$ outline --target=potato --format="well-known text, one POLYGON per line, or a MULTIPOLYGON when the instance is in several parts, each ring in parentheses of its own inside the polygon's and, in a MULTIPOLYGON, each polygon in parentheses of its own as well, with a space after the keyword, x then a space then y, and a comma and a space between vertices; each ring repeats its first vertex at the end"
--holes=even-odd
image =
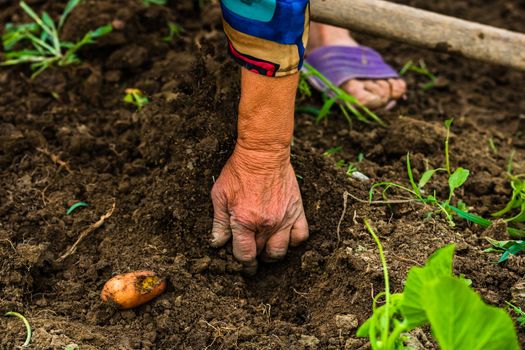
POLYGON ((151 300, 164 292, 166 285, 166 281, 160 277, 155 272, 143 270, 145 271, 139 271, 131 272, 115 276, 106 282, 101 293, 101 297, 103 301, 108 302, 122 309, 127 309, 139 306, 151 300))

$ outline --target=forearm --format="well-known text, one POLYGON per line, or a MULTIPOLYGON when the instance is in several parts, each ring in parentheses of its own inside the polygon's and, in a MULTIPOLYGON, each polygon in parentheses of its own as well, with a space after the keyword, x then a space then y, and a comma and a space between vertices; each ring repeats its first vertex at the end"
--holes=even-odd
POLYGON ((290 156, 290 147, 293 133, 295 97, 298 79, 298 73, 279 78, 271 78, 253 73, 243 68, 241 80, 241 99, 239 105, 238 132, 237 147, 242 149, 244 154, 248 154, 246 161, 251 159, 256 162, 264 156, 265 165, 269 167, 288 161, 290 156))
POLYGON ((293 133, 294 119, 294 107, 298 78, 298 74, 277 78, 267 77, 250 72, 243 67, 241 81, 241 95, 239 107, 238 128, 238 145, 249 150, 288 151, 290 146, 293 133))

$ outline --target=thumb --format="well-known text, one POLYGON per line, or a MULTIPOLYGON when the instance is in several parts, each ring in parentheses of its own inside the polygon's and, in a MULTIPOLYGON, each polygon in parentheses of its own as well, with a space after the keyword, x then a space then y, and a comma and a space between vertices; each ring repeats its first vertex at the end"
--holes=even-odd
POLYGON ((211 245, 214 247, 220 247, 227 243, 230 239, 232 235, 230 224, 229 214, 226 208, 220 201, 215 198, 212 198, 214 210, 214 216, 213 221, 211 245))

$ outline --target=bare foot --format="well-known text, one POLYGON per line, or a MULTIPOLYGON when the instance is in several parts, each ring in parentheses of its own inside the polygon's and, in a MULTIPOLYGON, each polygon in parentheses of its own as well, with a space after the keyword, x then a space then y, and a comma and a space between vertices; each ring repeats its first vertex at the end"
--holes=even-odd
MULTIPOLYGON (((379 108, 385 106, 391 102, 401 98, 406 93, 406 85, 405 81, 399 78, 389 78, 387 79, 352 79, 343 83, 340 87, 355 97, 362 103, 369 108, 379 108)), ((340 46, 358 46, 358 43, 351 37, 349 32, 345 29, 319 23, 311 22, 309 40, 307 53, 319 47, 335 45, 340 46)))

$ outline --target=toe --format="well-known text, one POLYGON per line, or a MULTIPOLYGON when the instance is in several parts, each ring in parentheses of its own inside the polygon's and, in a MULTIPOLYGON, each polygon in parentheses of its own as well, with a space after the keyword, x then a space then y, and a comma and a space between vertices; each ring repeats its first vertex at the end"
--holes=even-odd
POLYGON ((382 105, 381 98, 377 95, 371 92, 365 88, 364 82, 355 79, 345 82, 342 87, 346 92, 347 92, 356 98, 361 103, 365 106, 369 108, 377 108, 382 105))
POLYGON ((399 99, 405 94, 406 90, 406 82, 402 79, 396 79, 392 78, 387 80, 391 86, 392 90, 392 98, 395 99, 399 99))
POLYGON ((375 95, 380 99, 380 106, 385 105, 388 101, 390 97, 390 87, 387 82, 386 86, 384 81, 376 81, 368 80, 363 82, 366 90, 375 95))

